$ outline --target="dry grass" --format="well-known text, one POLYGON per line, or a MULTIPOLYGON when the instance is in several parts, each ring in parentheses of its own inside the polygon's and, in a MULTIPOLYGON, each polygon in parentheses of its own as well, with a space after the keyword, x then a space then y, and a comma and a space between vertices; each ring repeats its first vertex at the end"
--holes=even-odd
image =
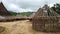
MULTIPOLYGON (((0 33, 1 34, 53 34, 51 33, 47 33, 39 32, 32 30, 32 25, 30 21, 28 20, 23 20, 21 21, 8 22, 0 22, 0 26, 6 27, 6 30, 4 32, 0 33)), ((55 34, 55 33, 54 32, 54 34, 55 34)))

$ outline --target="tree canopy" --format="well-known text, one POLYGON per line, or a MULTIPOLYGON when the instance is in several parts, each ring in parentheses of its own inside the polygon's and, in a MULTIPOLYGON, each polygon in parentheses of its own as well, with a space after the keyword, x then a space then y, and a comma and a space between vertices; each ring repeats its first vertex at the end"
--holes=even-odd
POLYGON ((53 7, 50 7, 59 14, 60 14, 60 4, 56 3, 56 5, 55 3, 53 7))

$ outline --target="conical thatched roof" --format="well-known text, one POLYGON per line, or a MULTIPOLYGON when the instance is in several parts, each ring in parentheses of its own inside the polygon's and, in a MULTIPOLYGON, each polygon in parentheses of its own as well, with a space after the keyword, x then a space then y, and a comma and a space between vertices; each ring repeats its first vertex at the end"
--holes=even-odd
POLYGON ((35 30, 45 32, 50 32, 48 33, 52 32, 56 32, 60 31, 60 30, 59 26, 60 28, 59 24, 60 25, 59 23, 60 19, 59 21, 60 17, 59 14, 56 13, 56 12, 49 8, 50 7, 46 5, 44 6, 43 7, 38 9, 38 10, 32 19, 32 28, 35 30))
POLYGON ((0 15, 3 16, 11 16, 11 15, 4 6, 2 2, 0 4, 0 15))
POLYGON ((58 14, 54 11, 51 9, 50 9, 48 5, 46 5, 41 8, 39 8, 34 17, 37 16, 58 16, 60 14, 58 14))

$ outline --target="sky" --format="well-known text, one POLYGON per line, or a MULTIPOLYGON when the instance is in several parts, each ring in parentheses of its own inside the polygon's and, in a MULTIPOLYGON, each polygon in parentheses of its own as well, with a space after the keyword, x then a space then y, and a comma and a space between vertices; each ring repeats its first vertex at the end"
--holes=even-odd
POLYGON ((54 5, 52 4, 59 3, 60 3, 60 0, 0 0, 1 3, 2 1, 7 10, 17 12, 17 13, 20 12, 29 12, 27 11, 33 12, 38 10, 38 9, 46 4, 48 4, 50 7, 54 5))

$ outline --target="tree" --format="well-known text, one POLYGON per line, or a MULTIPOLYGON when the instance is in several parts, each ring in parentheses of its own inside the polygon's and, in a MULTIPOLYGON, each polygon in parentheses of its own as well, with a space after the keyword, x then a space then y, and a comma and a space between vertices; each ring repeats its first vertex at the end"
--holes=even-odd
POLYGON ((54 4, 53 8, 52 6, 51 8, 59 14, 60 14, 60 4, 56 4, 58 3, 54 4))

